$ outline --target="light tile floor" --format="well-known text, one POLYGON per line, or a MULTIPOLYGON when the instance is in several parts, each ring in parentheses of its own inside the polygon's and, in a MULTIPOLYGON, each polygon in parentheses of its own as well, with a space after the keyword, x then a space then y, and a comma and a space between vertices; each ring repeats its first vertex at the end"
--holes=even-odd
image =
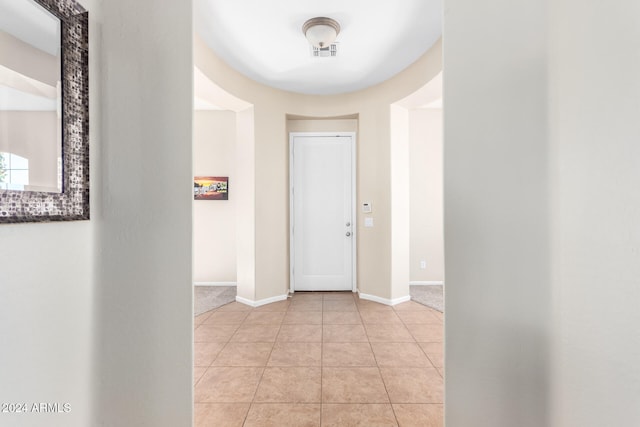
POLYGON ((196 426, 252 427, 265 426, 313 427, 320 426, 362 426, 441 427, 443 423, 443 332, 442 313, 412 301, 392 307, 360 299, 352 293, 297 293, 289 300, 253 308, 234 302, 195 317, 194 389, 196 426))

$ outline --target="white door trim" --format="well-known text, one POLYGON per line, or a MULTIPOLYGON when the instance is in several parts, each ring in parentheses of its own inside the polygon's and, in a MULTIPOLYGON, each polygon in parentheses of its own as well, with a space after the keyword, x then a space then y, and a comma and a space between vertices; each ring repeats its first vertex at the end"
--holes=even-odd
POLYGON ((290 132, 289 137, 289 202, 290 208, 289 212, 290 238, 289 246, 290 258, 290 293, 295 293, 295 283, 293 267, 295 263, 294 238, 294 180, 293 167, 294 159, 293 155, 294 151, 294 139, 299 136, 306 137, 326 137, 331 136, 351 138, 351 169, 352 175, 351 179, 352 187, 352 237, 351 241, 352 251, 352 292, 357 292, 357 239, 358 235, 357 230, 357 204, 356 181, 357 177, 356 168, 357 163, 356 158, 356 132, 290 132))

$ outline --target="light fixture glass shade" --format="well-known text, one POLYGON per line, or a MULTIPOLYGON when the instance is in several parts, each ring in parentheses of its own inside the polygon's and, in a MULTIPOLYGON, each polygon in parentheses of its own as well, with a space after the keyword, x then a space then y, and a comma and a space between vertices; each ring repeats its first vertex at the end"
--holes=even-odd
POLYGON ((334 19, 323 17, 319 17, 317 18, 313 18, 305 22, 303 26, 303 32, 310 43, 317 48, 325 48, 334 42, 340 30, 339 24, 334 19))

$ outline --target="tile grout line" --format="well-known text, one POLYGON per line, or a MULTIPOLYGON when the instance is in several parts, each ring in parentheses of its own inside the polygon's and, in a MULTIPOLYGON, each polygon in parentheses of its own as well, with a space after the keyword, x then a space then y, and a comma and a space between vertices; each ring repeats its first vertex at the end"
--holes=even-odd
POLYGON ((324 378, 323 380, 324 366, 324 297, 323 295, 321 306, 321 342, 320 349, 321 353, 320 362, 320 427, 322 426, 322 418, 324 401, 323 394, 323 386, 324 378))
MULTIPOLYGON (((399 425, 399 422, 392 404, 390 395, 389 394, 388 390, 387 385, 382 374, 381 368, 379 364, 378 359, 376 356, 375 352, 373 351, 373 347, 371 342, 369 342, 374 358, 376 362, 376 366, 378 370, 379 375, 385 389, 389 403, 389 405, 391 408, 396 424, 397 425, 399 425)), ((395 313, 395 309, 393 312, 395 313)))
MULTIPOLYGON (((193 348, 195 353, 195 344, 203 344, 214 343, 216 342, 201 341, 195 342, 195 330, 202 326, 211 316, 216 310, 215 308, 210 311, 208 316, 194 329, 194 344, 193 348)), ((222 350, 222 348, 218 353, 208 365, 204 366, 198 365, 196 367, 194 359, 194 368, 198 367, 206 369, 204 372, 194 384, 194 392, 196 386, 204 376, 206 372, 222 350)), ((224 343, 223 349, 228 342, 228 341, 224 343)))
MULTIPOLYGON (((243 426, 245 425, 249 414, 251 410, 255 403, 255 399, 257 395, 258 390, 264 377, 265 372, 274 347, 281 329, 282 323, 278 327, 278 331, 275 336, 271 350, 263 368, 255 390, 253 396, 249 405, 249 408, 246 414, 243 422, 243 426)), ((250 311, 253 312, 254 308, 250 311)), ((245 321, 249 316, 248 314, 245 321)), ((243 323, 244 325, 244 320, 243 323)))
MULTIPOLYGON (((402 321, 406 328, 414 339, 416 344, 429 361, 431 364, 433 369, 435 369, 438 374, 443 378, 444 378, 440 372, 435 365, 433 361, 419 343, 422 341, 418 341, 418 340, 414 334, 410 331, 407 325, 402 318, 399 319, 402 321)), ((426 325, 424 324, 419 324, 422 325, 426 325)))
POLYGON ((436 369, 437 372, 439 373, 439 372, 433 361, 429 355, 419 343, 418 342, 418 347, 420 348, 431 364, 432 366, 432 368, 436 369))
MULTIPOLYGON (((207 403, 205 402, 196 402, 195 399, 195 390, 196 384, 200 382, 204 377, 207 373, 207 372, 212 366, 214 362, 220 354, 230 341, 233 336, 237 331, 239 327, 239 325, 224 344, 224 346, 220 349, 216 355, 205 369, 205 370, 201 377, 200 378, 194 386, 194 391, 193 389, 194 397, 194 404, 197 403, 207 403)), ((210 343, 205 341, 200 343, 210 343)), ((194 350, 195 348, 195 341, 194 343, 194 350)))

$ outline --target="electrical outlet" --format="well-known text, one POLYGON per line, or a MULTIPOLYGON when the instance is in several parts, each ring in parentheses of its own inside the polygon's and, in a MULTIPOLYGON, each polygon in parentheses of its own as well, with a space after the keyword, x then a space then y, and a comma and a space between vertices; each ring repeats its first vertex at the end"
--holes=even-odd
POLYGON ((420 263, 420 268, 422 269, 426 269, 426 262, 425 260, 421 260, 420 263))

